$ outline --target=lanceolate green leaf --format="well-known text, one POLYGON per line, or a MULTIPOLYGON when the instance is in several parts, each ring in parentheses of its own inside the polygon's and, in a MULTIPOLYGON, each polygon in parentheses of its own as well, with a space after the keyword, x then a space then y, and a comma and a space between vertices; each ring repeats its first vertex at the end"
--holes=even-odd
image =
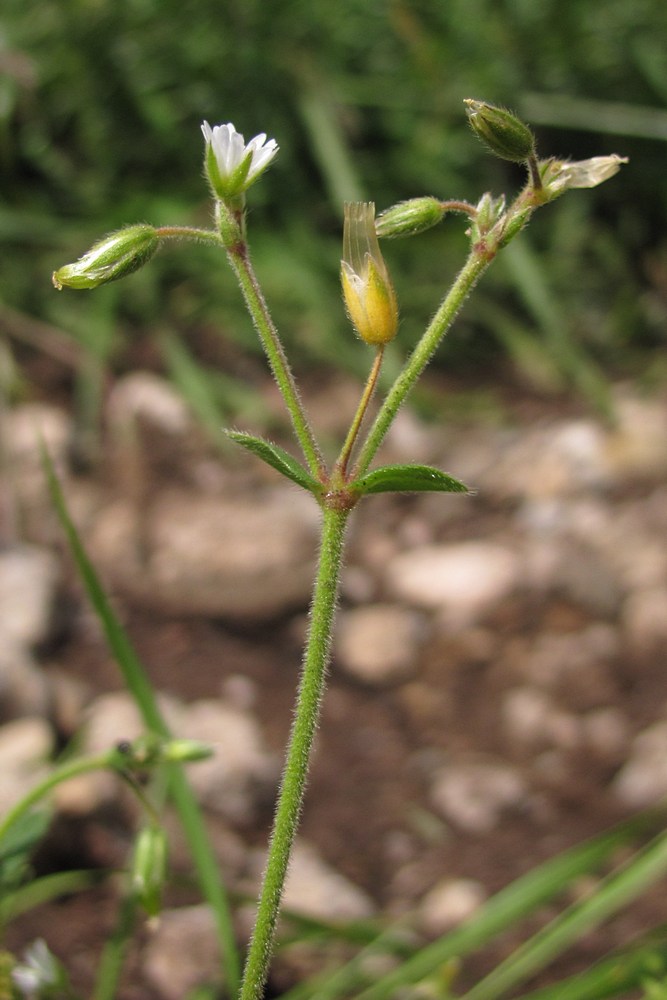
POLYGON ((457 479, 433 467, 421 465, 401 465, 382 466, 351 484, 352 488, 363 494, 389 492, 422 492, 427 491, 457 493, 470 493, 468 487, 457 479))
POLYGON ((315 495, 319 495, 321 491, 321 486, 295 458, 282 448, 261 438, 243 432, 227 431, 228 437, 257 456, 284 476, 315 495))

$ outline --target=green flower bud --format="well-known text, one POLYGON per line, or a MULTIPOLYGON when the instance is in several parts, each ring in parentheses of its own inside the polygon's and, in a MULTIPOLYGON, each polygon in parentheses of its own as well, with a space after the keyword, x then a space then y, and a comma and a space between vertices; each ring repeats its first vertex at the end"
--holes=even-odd
POLYGON ((510 161, 521 163, 526 161, 535 154, 535 142, 533 134, 528 127, 509 111, 475 99, 465 99, 470 124, 473 130, 495 155, 510 161))
POLYGON ((505 199, 504 195, 495 198, 487 191, 478 202, 475 220, 471 229, 471 233, 473 241, 480 239, 491 231, 493 227, 500 219, 505 211, 505 199))
POLYGON ((76 289, 90 289, 126 276, 139 269, 151 259, 159 245, 159 237, 156 230, 151 226, 142 224, 124 228, 107 236, 96 244, 82 257, 74 263, 63 266, 53 273, 52 280, 54 287, 60 291, 64 286, 76 289))
POLYGON ((132 865, 132 886, 137 899, 151 918, 160 912, 162 894, 166 880, 167 870, 167 842, 165 833, 161 826, 151 825, 141 829, 136 840, 132 865))
POLYGON ((186 739, 176 739, 165 743, 161 749, 161 757, 163 761, 171 763, 188 763, 195 762, 210 758, 213 754, 213 750, 211 746, 202 742, 186 739))
POLYGON ((375 222, 376 235, 380 238, 393 238, 416 235, 429 229, 438 224, 446 213, 446 208, 441 201, 433 197, 425 196, 404 201, 397 204, 384 211, 375 222))

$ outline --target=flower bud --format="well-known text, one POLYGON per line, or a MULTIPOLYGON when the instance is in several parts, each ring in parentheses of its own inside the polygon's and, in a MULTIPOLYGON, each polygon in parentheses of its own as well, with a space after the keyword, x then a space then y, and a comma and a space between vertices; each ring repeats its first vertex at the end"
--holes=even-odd
POLYGON ((341 277, 344 300, 349 317, 362 340, 371 345, 383 345, 392 340, 396 333, 398 324, 398 308, 393 286, 380 250, 375 228, 374 203, 353 202, 345 205, 343 248, 344 257, 341 263, 341 277))
POLYGON ((213 754, 213 748, 209 745, 195 740, 185 739, 175 739, 164 743, 161 749, 160 755, 162 760, 169 763, 190 763, 199 761, 210 758, 213 754))
POLYGON ((488 192, 482 196, 476 207, 476 214, 474 222, 471 228, 471 234, 473 241, 479 240, 489 233, 494 226, 498 223, 505 211, 505 199, 504 195, 495 198, 488 192))
POLYGON ((446 209, 441 201, 433 197, 426 197, 412 199, 401 202, 384 211, 377 219, 375 223, 376 234, 380 238, 393 238, 416 235, 429 229, 438 224, 444 216, 446 209))
POLYGON ((165 833, 162 827, 152 824, 141 829, 136 840, 132 865, 132 886, 137 899, 151 918, 160 913, 162 893, 166 881, 167 867, 167 842, 165 833))
POLYGON ((520 163, 526 161, 535 154, 535 142, 533 134, 528 127, 509 111, 475 99, 465 99, 468 117, 472 129, 494 154, 504 159, 520 163))
POLYGON ((60 290, 65 286, 76 289, 90 289, 121 278, 132 273, 140 268, 151 259, 159 245, 159 236, 152 226, 142 224, 128 227, 108 235, 96 244, 82 257, 74 263, 63 266, 52 274, 52 282, 56 289, 60 290))

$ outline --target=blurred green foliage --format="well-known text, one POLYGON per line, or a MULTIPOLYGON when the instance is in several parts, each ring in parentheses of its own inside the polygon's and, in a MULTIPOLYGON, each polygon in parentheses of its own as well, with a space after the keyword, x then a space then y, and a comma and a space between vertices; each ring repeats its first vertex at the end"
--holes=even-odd
MULTIPOLYGON (((526 237, 528 253, 492 268, 438 361, 473 373, 503 352, 545 384, 572 381, 580 362, 624 373, 645 370, 665 339, 667 268, 665 158, 667 154, 667 6, 663 0, 602 0, 594 5, 568 0, 228 0, 5 0, 0 18, 0 229, 3 306, 50 322, 93 348, 106 365, 122 366, 129 343, 144 361, 157 360, 155 325, 189 338, 193 348, 204 330, 212 364, 223 363, 229 343, 256 351, 254 335, 223 261, 207 247, 169 247, 149 267, 116 287, 91 294, 52 291, 49 275, 54 268, 79 256, 103 233, 131 222, 205 224, 210 210, 202 172, 203 143, 198 123, 232 121, 247 137, 264 130, 281 144, 280 158, 250 194, 250 221, 255 260, 276 318, 299 365, 344 358, 352 369, 365 361, 364 346, 354 343, 339 302, 338 272, 342 200, 371 197, 379 208, 421 193, 476 200, 484 190, 514 192, 523 181, 521 169, 489 157, 467 127, 461 99, 473 95, 512 107, 535 127, 540 155, 586 156, 616 152, 632 159, 619 176, 595 191, 575 192, 539 214, 526 237), (526 295, 526 267, 537 273, 549 297, 526 295), (220 354, 210 348, 213 329, 221 331, 220 354)), ((422 237, 386 248, 403 311, 400 350, 407 350, 423 327, 466 250, 461 217, 422 237)))

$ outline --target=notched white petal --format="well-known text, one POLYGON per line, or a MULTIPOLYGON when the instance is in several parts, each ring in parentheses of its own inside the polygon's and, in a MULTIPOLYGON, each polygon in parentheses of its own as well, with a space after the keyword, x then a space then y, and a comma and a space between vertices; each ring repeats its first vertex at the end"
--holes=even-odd
POLYGON ((266 133, 260 133, 246 144, 244 136, 236 130, 232 122, 212 127, 204 121, 201 126, 206 143, 212 149, 222 185, 226 185, 230 189, 220 192, 225 195, 241 194, 266 168, 278 151, 278 145, 274 139, 267 140, 266 133), (241 169, 245 161, 247 169, 241 169))

